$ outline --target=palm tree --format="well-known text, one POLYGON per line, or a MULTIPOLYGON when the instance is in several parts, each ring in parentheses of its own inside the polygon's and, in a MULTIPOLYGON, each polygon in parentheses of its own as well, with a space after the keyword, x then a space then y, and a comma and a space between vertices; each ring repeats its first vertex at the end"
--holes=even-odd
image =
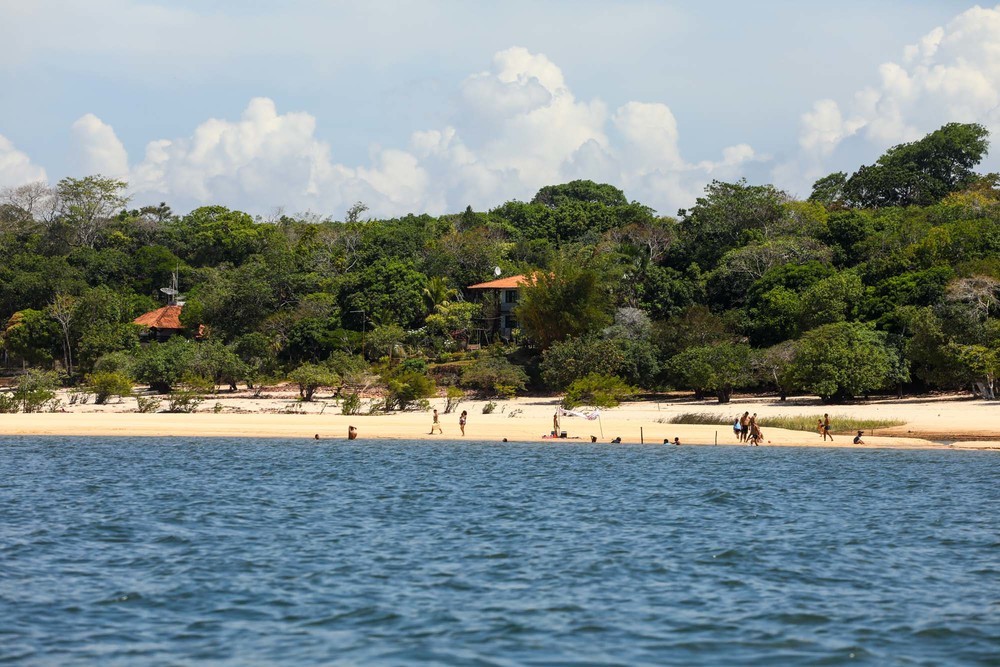
POLYGON ((434 276, 429 279, 426 286, 423 290, 423 299, 428 312, 432 313, 436 311, 436 307, 447 303, 458 296, 458 290, 449 286, 447 281, 444 277, 438 276, 434 276))

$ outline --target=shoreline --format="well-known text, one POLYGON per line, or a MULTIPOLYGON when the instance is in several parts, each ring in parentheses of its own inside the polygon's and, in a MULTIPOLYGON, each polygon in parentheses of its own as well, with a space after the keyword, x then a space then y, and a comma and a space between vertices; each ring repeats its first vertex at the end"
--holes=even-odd
POLYGON ((480 399, 463 401, 454 412, 444 413, 444 400, 436 399, 430 403, 440 411, 444 434, 430 436, 431 413, 419 411, 373 415, 343 415, 333 398, 300 404, 292 392, 272 392, 264 398, 230 393, 211 396, 196 413, 138 413, 134 396, 109 405, 65 404, 66 412, 0 415, 0 436, 63 436, 253 438, 347 440, 348 425, 357 426, 360 440, 495 441, 573 444, 590 444, 592 435, 602 444, 620 436, 622 444, 661 444, 678 436, 683 446, 739 445, 728 425, 676 424, 669 420, 693 411, 728 418, 746 411, 758 413, 762 419, 779 415, 812 415, 829 411, 832 418, 895 419, 906 423, 864 434, 864 445, 853 445, 853 433, 839 433, 834 426, 834 441, 824 441, 816 433, 764 427, 764 446, 826 447, 864 449, 1000 449, 1000 434, 977 425, 993 423, 996 404, 959 397, 918 400, 879 400, 842 406, 825 406, 812 399, 781 401, 739 396, 727 405, 689 399, 631 402, 602 412, 599 422, 563 415, 560 428, 569 438, 548 438, 559 397, 524 397, 496 402, 492 414, 481 412, 488 401, 480 399), (459 433, 458 415, 464 409, 469 414, 465 437, 459 433))

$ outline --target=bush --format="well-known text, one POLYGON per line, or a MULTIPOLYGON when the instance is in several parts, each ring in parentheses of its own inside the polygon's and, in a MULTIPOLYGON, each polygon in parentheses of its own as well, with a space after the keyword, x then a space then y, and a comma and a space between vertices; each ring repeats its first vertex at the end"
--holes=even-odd
POLYGON ((485 394, 501 395, 501 387, 504 394, 512 395, 518 391, 523 391, 529 379, 526 373, 522 367, 510 363, 506 357, 498 353, 492 353, 478 359, 463 370, 460 384, 464 386, 474 388, 485 394))
POLYGON ((167 398, 168 403, 167 412, 174 413, 193 413, 204 400, 199 392, 189 389, 182 389, 171 393, 167 398))
POLYGON ((489 401, 483 406, 482 410, 482 414, 492 414, 495 410, 497 406, 497 403, 493 401, 489 401))
POLYGON ((142 349, 136 357, 133 370, 135 380, 160 393, 169 393, 181 380, 188 369, 188 364, 193 352, 193 344, 176 335, 167 342, 156 344, 151 344, 142 349))
POLYGON ((104 404, 113 396, 124 396, 131 393, 133 386, 131 379, 127 376, 120 373, 106 372, 96 372, 87 376, 86 382, 90 391, 95 394, 95 404, 104 404))
POLYGON ((20 408, 20 402, 14 394, 10 393, 0 393, 0 414, 13 413, 17 413, 20 408))
POLYGON ((360 414, 362 406, 361 396, 356 392, 345 395, 341 404, 341 411, 343 415, 356 415, 360 414))
POLYGON ((434 395, 436 387, 432 379, 425 375, 414 371, 397 371, 390 375, 382 377, 388 389, 385 404, 386 410, 398 409, 405 410, 409 408, 411 404, 420 399, 428 398, 434 395))
POLYGON ((301 365, 289 374, 289 379, 298 385, 301 399, 305 401, 312 401, 315 393, 320 387, 328 387, 336 385, 340 382, 340 378, 334 373, 325 367, 309 363, 301 365))
POLYGON ((582 405, 604 408, 611 408, 617 406, 620 402, 634 395, 637 390, 617 377, 593 373, 573 382, 568 388, 562 403, 567 409, 582 405))
POLYGON ((443 412, 446 414, 453 412, 462 401, 464 394, 461 390, 456 387, 448 387, 446 390, 446 404, 443 412))
POLYGON ((138 412, 143 413, 153 413, 158 411, 163 401, 155 397, 137 396, 137 402, 138 412))
POLYGON ((15 400, 20 403, 21 409, 26 413, 42 412, 46 404, 55 398, 55 390, 58 386, 58 379, 55 373, 48 371, 30 370, 19 378, 19 381, 14 393, 15 400))
POLYGON ((566 388, 574 381, 592 373, 620 378, 629 383, 642 386, 650 386, 659 370, 655 349, 649 341, 624 338, 603 338, 590 336, 582 338, 570 338, 554 344, 544 352, 541 364, 542 377, 546 385, 557 390, 566 388))

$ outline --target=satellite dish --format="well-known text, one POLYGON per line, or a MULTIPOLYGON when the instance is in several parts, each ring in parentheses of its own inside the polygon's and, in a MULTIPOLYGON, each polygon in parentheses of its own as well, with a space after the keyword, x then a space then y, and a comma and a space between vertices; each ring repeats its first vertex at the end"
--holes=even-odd
POLYGON ((500 267, 496 266, 493 271, 495 276, 498 277, 501 275, 502 271, 500 267))
POLYGON ((166 287, 164 288, 160 288, 160 291, 168 295, 173 296, 177 295, 178 294, 178 290, 174 288, 170 287, 166 287))

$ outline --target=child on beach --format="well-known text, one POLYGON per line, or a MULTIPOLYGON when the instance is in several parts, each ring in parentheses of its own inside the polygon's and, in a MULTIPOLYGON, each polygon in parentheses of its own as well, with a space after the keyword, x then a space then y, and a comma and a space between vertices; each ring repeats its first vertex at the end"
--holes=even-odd
POLYGON ((443 431, 440 424, 439 419, 438 410, 434 408, 433 412, 433 416, 431 430, 429 434, 434 434, 436 429, 438 433, 443 435, 443 431))
POLYGON ((462 436, 466 435, 465 434, 465 427, 467 419, 467 411, 463 410, 460 416, 459 420, 459 424, 462 436))
POLYGON ((859 430, 858 429, 857 434, 853 440, 853 443, 857 445, 858 444, 865 444, 863 440, 862 439, 863 431, 859 430))
POLYGON ((824 412, 823 424, 822 422, 823 429, 822 433, 824 442, 828 436, 832 443, 833 439, 832 434, 830 434, 830 419, 828 414, 824 412))
POLYGON ((734 434, 738 441, 742 441, 742 434, 741 436, 742 428, 740 423, 740 419, 741 418, 737 417, 734 422, 733 427, 734 434))

